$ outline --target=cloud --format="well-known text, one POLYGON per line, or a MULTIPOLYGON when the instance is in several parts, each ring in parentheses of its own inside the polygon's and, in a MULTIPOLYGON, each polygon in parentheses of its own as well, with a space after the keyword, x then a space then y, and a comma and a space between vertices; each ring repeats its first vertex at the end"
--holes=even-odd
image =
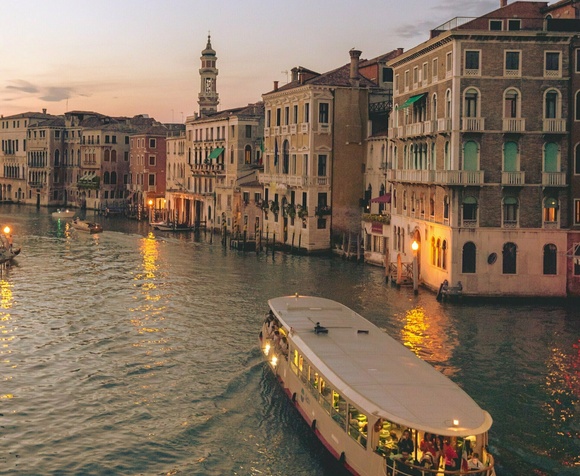
POLYGON ((70 93, 74 93, 74 89, 69 87, 48 87, 43 94, 39 98, 44 101, 51 102, 57 102, 68 99, 73 95, 70 93))
POLYGON ((27 81, 23 80, 15 80, 11 82, 14 84, 10 84, 5 88, 9 89, 29 93, 34 93, 39 91, 38 87, 27 81))

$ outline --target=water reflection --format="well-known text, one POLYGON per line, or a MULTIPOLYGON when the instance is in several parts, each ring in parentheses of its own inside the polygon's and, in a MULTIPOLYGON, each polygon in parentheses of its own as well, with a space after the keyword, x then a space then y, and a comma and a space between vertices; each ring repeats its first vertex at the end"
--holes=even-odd
MULTIPOLYGON (((8 311, 13 306, 13 294, 12 287, 14 286, 3 278, 0 282, 0 363, 2 367, 13 368, 17 366, 11 363, 11 353, 12 355, 11 344, 14 339, 14 324, 11 315, 8 311)), ((0 393, 0 399, 13 398, 13 395, 8 393, 4 394, 0 393)), ((3 381, 11 380, 12 376, 4 375, 3 381)))

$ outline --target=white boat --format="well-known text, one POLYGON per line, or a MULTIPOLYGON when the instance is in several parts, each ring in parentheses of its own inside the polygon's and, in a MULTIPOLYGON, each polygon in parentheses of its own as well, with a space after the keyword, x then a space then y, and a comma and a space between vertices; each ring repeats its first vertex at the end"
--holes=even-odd
POLYGON ((182 231, 193 231, 194 227, 184 224, 178 224, 171 222, 152 222, 151 224, 155 230, 164 231, 171 231, 175 232, 182 231))
POLYGON ((487 450, 488 432, 492 424, 492 417, 457 385, 383 331, 346 306, 324 298, 294 295, 268 300, 270 310, 260 332, 260 345, 269 367, 275 375, 293 404, 331 454, 353 475, 372 476, 464 474, 489 476, 494 474, 494 458, 487 450), (478 454, 484 468, 468 471, 469 462, 475 465, 475 459, 467 460, 470 453, 478 454), (404 431, 409 431, 412 448, 400 442, 404 431), (446 466, 442 448, 451 456, 454 449, 456 458, 446 466))
POLYGON ((53 218, 73 218, 76 212, 74 210, 64 209, 57 209, 57 211, 53 212, 52 215, 53 218))
POLYGON ((75 218, 71 223, 73 228, 80 231, 84 231, 93 234, 102 232, 104 230, 100 224, 79 219, 80 218, 75 218))

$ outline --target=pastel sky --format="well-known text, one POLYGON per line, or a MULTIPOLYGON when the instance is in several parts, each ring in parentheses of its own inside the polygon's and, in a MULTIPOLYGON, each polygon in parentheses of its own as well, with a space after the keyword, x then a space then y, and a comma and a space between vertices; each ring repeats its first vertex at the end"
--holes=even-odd
POLYGON ((129 116, 147 114, 162 122, 180 122, 198 110, 197 97, 200 87, 199 60, 210 30, 213 48, 217 51, 219 73, 217 83, 221 110, 259 101, 263 93, 270 91, 276 79, 282 86, 287 80, 286 72, 299 65, 320 72, 326 72, 349 62, 349 50, 353 47, 362 51, 362 58, 370 59, 401 46, 406 50, 429 38, 429 30, 457 16, 476 16, 499 8, 499 0, 294 0, 290 2, 270 0, 0 0, 0 114, 6 116, 46 108, 48 113, 61 114, 69 110, 90 110, 113 116, 129 116))

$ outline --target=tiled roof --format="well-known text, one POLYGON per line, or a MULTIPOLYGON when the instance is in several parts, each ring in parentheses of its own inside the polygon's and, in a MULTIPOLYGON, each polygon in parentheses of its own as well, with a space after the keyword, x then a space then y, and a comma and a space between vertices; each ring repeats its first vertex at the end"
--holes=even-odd
POLYGON ((196 123, 200 122, 213 121, 224 119, 231 116, 258 116, 262 117, 264 114, 264 102, 258 102, 256 103, 247 105, 242 107, 238 107, 217 112, 216 113, 208 114, 198 117, 190 122, 196 123))

